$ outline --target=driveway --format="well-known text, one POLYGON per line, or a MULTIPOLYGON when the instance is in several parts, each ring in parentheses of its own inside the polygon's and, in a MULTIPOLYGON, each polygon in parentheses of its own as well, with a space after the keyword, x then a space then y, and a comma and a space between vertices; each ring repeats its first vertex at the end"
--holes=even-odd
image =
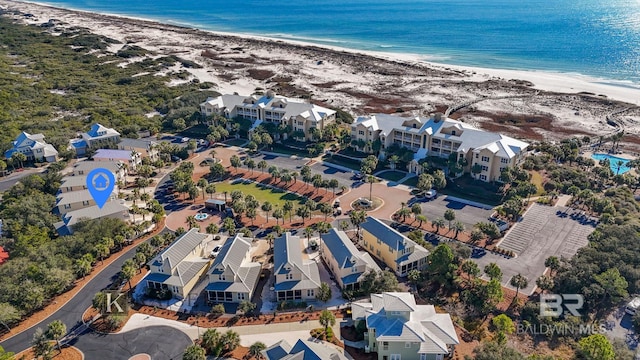
MULTIPOLYGON (((372 191, 373 196, 381 199, 384 203, 378 208, 367 213, 381 219, 390 219, 393 213, 401 207, 403 202, 405 203, 409 200, 411 196, 408 190, 402 188, 397 186, 391 186, 387 183, 374 183, 372 191)), ((362 197, 368 198, 370 193, 370 184, 364 183, 352 189, 347 193, 339 198, 343 211, 351 210, 351 203, 362 197)), ((343 216, 338 219, 348 219, 348 216, 343 216)))
POLYGON ((7 190, 17 183, 21 179, 30 175, 44 172, 46 170, 46 166, 41 168, 27 168, 19 171, 15 171, 11 174, 5 177, 0 177, 0 193, 1 193, 7 190))
POLYGON ((534 289, 536 279, 542 275, 546 269, 544 262, 550 256, 564 256, 570 258, 581 248, 588 244, 587 236, 595 229, 595 225, 571 217, 560 215, 568 209, 561 207, 553 207, 537 204, 533 204, 531 208, 524 214, 521 221, 515 224, 505 237, 500 246, 510 249, 519 249, 518 257, 509 258, 480 250, 475 250, 472 255, 472 260, 476 261, 481 269, 491 262, 497 263, 502 270, 504 275, 502 281, 503 286, 514 289, 509 284, 512 277, 517 274, 521 274, 528 278, 528 288, 522 289, 523 293, 530 294, 534 289))

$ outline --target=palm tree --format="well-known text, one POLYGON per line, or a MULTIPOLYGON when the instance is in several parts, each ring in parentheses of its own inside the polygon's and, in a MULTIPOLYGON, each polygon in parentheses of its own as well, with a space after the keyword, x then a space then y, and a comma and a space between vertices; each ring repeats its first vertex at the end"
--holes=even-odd
POLYGON ((228 353, 236 349, 240 344, 240 338, 239 334, 233 331, 229 330, 220 337, 220 341, 222 344, 223 349, 224 353, 228 353))
POLYGON ((23 165, 27 158, 25 154, 18 152, 16 152, 11 155, 11 159, 16 162, 18 162, 20 168, 23 168, 23 165))
POLYGON ((621 160, 617 160, 615 164, 616 168, 616 175, 619 175, 620 168, 624 166, 625 162, 621 160))
POLYGON ((209 184, 207 180, 203 178, 202 178, 197 182, 197 186, 200 187, 203 197, 203 201, 205 198, 205 196, 206 188, 209 184))
POLYGON ((445 222, 444 219, 440 218, 439 218, 432 220, 432 226, 436 228, 436 234, 438 234, 440 229, 441 228, 445 226, 445 222))
POLYGON ((470 240, 472 244, 474 244, 478 242, 484 238, 484 234, 481 230, 477 229, 473 229, 470 235, 470 240))
POLYGON ((189 227, 189 229, 193 229, 197 224, 197 222, 194 215, 189 215, 188 217, 187 215, 186 221, 189 227))
POLYGON ((56 341, 57 346, 59 351, 61 352, 60 338, 67 333, 67 329, 65 324, 59 320, 55 320, 48 324, 47 329, 47 333, 48 337, 56 341))
POLYGON ((272 251, 273 247, 273 242, 275 238, 275 236, 273 232, 269 232, 271 233, 267 234, 266 239, 270 247, 270 251, 272 251))
POLYGON ((103 259, 108 255, 109 255, 109 248, 104 244, 98 244, 95 246, 96 256, 100 259, 101 263, 103 263, 103 259))
POLYGON ((209 151, 209 154, 214 160, 217 154, 216 150, 214 149, 213 149, 209 151))
POLYGON ((261 208, 266 214, 266 220, 268 224, 269 218, 269 214, 273 207, 270 202, 266 201, 262 204, 261 208))
POLYGON ((253 357, 257 359, 264 359, 264 358, 261 352, 266 349, 266 345, 263 343, 258 341, 250 346, 248 354, 253 357))
MULTIPOLYGON (((292 202, 288 200, 283 204, 283 209, 287 214, 288 212, 290 219, 290 223, 292 220, 292 216, 294 207, 293 202, 292 202)), ((283 222, 284 224, 284 219, 283 222)))
POLYGON ((372 186, 376 179, 373 175, 369 175, 367 178, 367 182, 369 182, 370 186, 370 193, 369 200, 372 201, 372 186))
POLYGON ((305 227, 304 232, 304 234, 307 238, 308 242, 310 241, 310 237, 312 236, 314 232, 313 228, 309 227, 305 227))
POLYGON ((211 328, 206 330, 203 334, 201 338, 201 346, 209 353, 213 353, 217 347, 220 340, 220 334, 215 328, 211 328))
POLYGON ((210 195, 210 197, 211 199, 216 190, 215 184, 208 184, 205 189, 205 192, 210 195))
POLYGON ((182 356, 182 360, 205 360, 206 358, 206 354, 205 349, 204 349, 200 346, 196 344, 194 344, 186 348, 182 356))
POLYGON ((454 239, 456 239, 459 233, 465 230, 465 227, 463 223, 459 221, 455 221, 453 225, 453 230, 455 231, 454 235, 454 239))
POLYGON ((451 209, 447 209, 444 214, 444 218, 448 221, 448 228, 450 229, 452 228, 451 223, 456 217, 455 211, 451 209))
POLYGON ((257 167, 261 172, 265 172, 263 171, 268 167, 268 163, 264 160, 262 160, 258 162, 257 167))
POLYGON ((516 287, 516 294, 514 300, 515 301, 517 301, 518 294, 520 288, 526 288, 528 285, 528 279, 524 276, 520 274, 516 274, 518 275, 513 276, 510 282, 512 286, 516 287))
POLYGON ((416 216, 416 220, 420 221, 418 227, 421 227, 423 223, 423 222, 427 222, 427 217, 425 215, 421 214, 420 214, 416 216))

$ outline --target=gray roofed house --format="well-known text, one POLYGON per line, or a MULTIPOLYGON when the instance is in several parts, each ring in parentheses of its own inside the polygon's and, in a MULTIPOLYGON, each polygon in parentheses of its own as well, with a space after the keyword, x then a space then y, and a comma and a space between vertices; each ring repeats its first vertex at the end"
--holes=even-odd
POLYGON ((362 233, 362 244, 365 250, 378 259, 385 263, 389 269, 393 271, 399 276, 406 276, 410 270, 422 270, 428 265, 427 258, 429 253, 426 249, 389 226, 378 219, 369 216, 361 225, 362 233))
POLYGON ((210 116, 214 114, 222 115, 228 118, 242 117, 254 121, 263 121, 290 126, 293 132, 301 131, 305 134, 305 138, 310 139, 311 134, 310 129, 315 128, 322 131, 326 125, 335 120, 336 111, 312 104, 302 99, 295 99, 278 96, 272 91, 267 91, 263 96, 253 95, 248 96, 225 94, 215 98, 211 97, 200 105, 202 116, 210 116))
POLYGON ((368 331, 365 333, 366 351, 377 352, 379 360, 388 359, 418 360, 431 359, 442 359, 445 355, 453 353, 454 347, 460 342, 449 314, 437 314, 433 305, 416 305, 414 297, 411 293, 387 292, 380 294, 371 294, 371 302, 352 302, 353 319, 357 322, 364 320, 368 331))
POLYGON ((122 150, 135 151, 140 154, 141 158, 145 158, 149 157, 151 160, 155 160, 158 155, 157 147, 158 143, 152 140, 144 139, 138 139, 122 138, 118 144, 118 149, 122 150))
POLYGON ((344 231, 337 230, 333 228, 327 233, 321 235, 321 255, 330 270, 341 287, 348 290, 357 290, 365 275, 372 271, 378 272, 381 271, 379 267, 367 252, 359 251, 344 231))
POLYGON ((322 344, 313 342, 306 340, 299 339, 292 347, 286 340, 282 340, 262 351, 262 355, 268 360, 346 360, 346 358, 338 349, 326 346, 322 344))
POLYGON ((318 264, 312 260, 303 260, 302 255, 301 239, 297 236, 294 236, 287 232, 274 240, 274 262, 275 288, 278 301, 287 300, 314 300, 321 282, 319 273, 318 264))
MULTIPOLYGON (((80 191, 62 192, 57 194, 54 212, 63 215, 70 212, 97 205, 93 197, 88 190, 78 190, 80 191)), ((113 201, 117 199, 117 191, 115 187, 114 190, 111 194, 107 202, 113 201)))
POLYGON ((169 246, 148 263, 150 267, 150 272, 145 278, 147 287, 157 290, 168 290, 172 292, 173 297, 180 299, 184 299, 193 288, 197 282, 206 272, 209 267, 210 261, 204 251, 207 242, 213 239, 212 235, 199 233, 196 229, 192 229, 177 239, 169 246))
POLYGON ((223 245, 210 268, 209 275, 209 284, 205 289, 208 301, 213 302, 234 302, 251 301, 262 270, 262 265, 257 262, 253 262, 251 258, 251 240, 243 238, 240 234, 233 238, 228 238, 223 245))
POLYGON ((73 227, 79 220, 84 219, 113 218, 117 218, 127 222, 130 220, 129 208, 124 204, 124 200, 120 200, 116 201, 108 201, 101 209, 96 205, 68 212, 62 216, 62 221, 55 224, 56 230, 60 236, 69 235, 73 233, 73 227))
POLYGON ((85 176, 89 174, 92 170, 99 168, 103 168, 108 170, 112 172, 117 180, 123 180, 127 173, 123 162, 117 161, 81 161, 74 164, 73 169, 73 176, 85 176))

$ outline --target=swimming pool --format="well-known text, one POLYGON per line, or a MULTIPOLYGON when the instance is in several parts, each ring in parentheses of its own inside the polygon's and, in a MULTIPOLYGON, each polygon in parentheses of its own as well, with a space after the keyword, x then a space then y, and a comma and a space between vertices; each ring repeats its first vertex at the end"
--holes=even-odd
POLYGON ((623 174, 627 172, 631 169, 628 165, 630 160, 607 154, 597 153, 591 156, 594 160, 599 161, 607 159, 609 160, 609 165, 611 169, 614 174, 623 174), (618 164, 619 160, 624 163, 618 168, 618 164))

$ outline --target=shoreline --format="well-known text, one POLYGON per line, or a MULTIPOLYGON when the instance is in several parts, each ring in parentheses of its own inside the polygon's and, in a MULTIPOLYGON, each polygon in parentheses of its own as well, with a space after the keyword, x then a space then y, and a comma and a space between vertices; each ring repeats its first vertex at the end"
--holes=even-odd
MULTIPOLYGON (((442 59, 451 57, 443 55, 433 55, 425 54, 370 50, 333 45, 329 43, 349 43, 343 40, 315 38, 283 33, 279 36, 275 34, 267 35, 210 29, 195 24, 167 19, 155 19, 126 14, 121 14, 73 8, 67 8, 44 2, 32 1, 15 1, 13 2, 29 4, 61 10, 73 11, 90 15, 99 15, 149 23, 154 23, 174 27, 178 29, 204 32, 219 36, 235 37, 270 42, 283 42, 302 47, 318 47, 333 51, 354 53, 392 61, 414 62, 433 67, 449 68, 501 78, 528 81, 533 83, 535 88, 546 91, 568 93, 590 92, 596 95, 604 95, 615 100, 640 105, 640 84, 632 81, 608 78, 580 73, 562 71, 519 68, 491 68, 480 65, 466 65, 446 62, 442 59)), ((393 48, 393 45, 384 46, 380 48, 393 48)))
MULTIPOLYGON (((255 35, 206 30, 117 14, 108 15, 84 10, 71 10, 35 2, 0 0, 0 6, 7 11, 9 17, 26 24, 38 25, 55 18, 62 22, 53 28, 84 28, 92 33, 118 40, 121 44, 110 46, 107 52, 115 53, 126 44, 137 45, 151 52, 150 56, 174 55, 199 64, 202 68, 175 67, 160 75, 172 75, 184 70, 190 74, 186 81, 196 80, 216 84, 212 89, 222 93, 250 94, 270 88, 283 96, 308 98, 320 105, 342 109, 356 116, 377 113, 398 113, 405 116, 426 115, 436 111, 444 112, 448 107, 479 99, 483 100, 454 113, 454 118, 475 124, 485 129, 531 140, 555 140, 577 135, 604 135, 616 132, 621 125, 627 133, 638 138, 628 141, 640 145, 640 88, 624 82, 589 77, 584 75, 525 70, 507 70, 444 64, 424 59, 423 55, 360 50, 296 40, 281 39, 255 35), (630 109, 615 118, 620 125, 614 127, 606 121, 608 115, 622 109, 630 109), (522 95, 520 100, 507 98, 514 95, 522 95)), ((125 66, 134 61, 141 61, 145 57, 121 62, 125 66)), ((172 80, 168 86, 179 84, 181 80, 172 80)))

